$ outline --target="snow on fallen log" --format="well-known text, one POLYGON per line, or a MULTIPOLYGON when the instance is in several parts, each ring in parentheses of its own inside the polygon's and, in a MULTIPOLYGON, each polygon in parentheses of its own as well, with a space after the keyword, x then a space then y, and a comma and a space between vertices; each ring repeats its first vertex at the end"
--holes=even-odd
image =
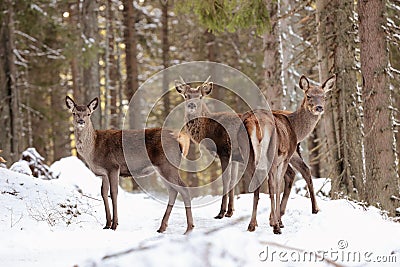
POLYGON ((20 173, 36 177, 42 179, 47 180, 58 179, 59 175, 54 173, 49 166, 44 163, 45 160, 44 157, 39 154, 35 148, 28 148, 23 152, 20 161, 16 162, 11 166, 10 170, 20 173))

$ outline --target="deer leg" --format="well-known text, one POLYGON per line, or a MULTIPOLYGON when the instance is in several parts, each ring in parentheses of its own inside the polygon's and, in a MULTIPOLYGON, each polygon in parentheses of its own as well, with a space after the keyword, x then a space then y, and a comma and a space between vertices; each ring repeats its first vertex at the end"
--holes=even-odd
POLYGON ((233 215, 234 207, 234 198, 235 186, 238 180, 238 162, 232 162, 230 167, 231 171, 230 175, 231 177, 230 179, 229 190, 230 188, 229 195, 228 210, 226 214, 225 213, 225 217, 230 217, 233 215))
POLYGON ((278 223, 280 228, 283 228, 284 226, 281 219, 281 211, 280 207, 281 199, 280 201, 281 193, 281 187, 283 175, 287 173, 286 172, 288 167, 288 160, 285 160, 283 164, 280 165, 278 173, 278 179, 276 179, 276 199, 277 197, 276 204, 276 214, 278 223))
POLYGON ((231 177, 230 176, 228 167, 229 163, 229 158, 221 158, 222 175, 223 189, 223 195, 221 203, 220 211, 218 215, 213 218, 218 219, 222 219, 224 216, 226 212, 227 208, 228 196, 230 180, 231 177))
POLYGON ((281 232, 277 218, 276 209, 276 202, 275 198, 276 190, 276 184, 275 180, 278 179, 277 173, 275 174, 271 173, 271 170, 269 176, 268 181, 269 191, 271 204, 270 221, 270 226, 274 228, 273 229, 274 234, 280 234, 281 232))
POLYGON ((259 194, 260 188, 258 188, 254 191, 253 202, 253 207, 251 219, 248 227, 248 231, 253 232, 258 225, 256 215, 257 217, 257 209, 259 198, 259 194))
MULTIPOLYGON (((284 178, 284 191, 282 199, 280 206, 280 212, 281 218, 285 213, 285 212, 288 200, 291 190, 295 176, 295 173, 293 169, 289 164, 288 167, 285 173, 284 178)), ((284 225, 280 226, 283 227, 283 226, 284 225)))
POLYGON ((311 200, 312 208, 312 213, 316 215, 319 211, 319 209, 317 203, 313 186, 312 178, 310 169, 300 156, 298 154, 294 154, 294 155, 290 161, 295 169, 299 171, 304 179, 305 179, 309 192, 311 200))
POLYGON ((168 222, 170 215, 171 212, 177 197, 178 191, 175 190, 172 186, 168 186, 167 183, 165 183, 167 187, 169 195, 169 199, 167 207, 161 223, 161 225, 157 232, 162 233, 165 231, 168 225, 168 222))
POLYGON ((111 198, 112 202, 113 210, 113 217, 111 229, 115 231, 118 225, 118 220, 117 201, 118 190, 119 182, 118 184, 119 174, 119 169, 115 169, 117 170, 114 170, 109 173, 110 185, 111 198))
POLYGON ((191 208, 191 199, 189 191, 187 187, 185 187, 181 186, 177 188, 178 191, 181 195, 185 205, 186 214, 187 224, 187 228, 184 234, 188 234, 189 233, 193 230, 194 226, 192 213, 191 208))
POLYGON ((110 229, 111 227, 112 222, 111 219, 111 215, 108 200, 108 194, 110 186, 109 185, 108 177, 106 176, 102 176, 102 180, 101 193, 103 201, 105 207, 106 219, 106 224, 104 228, 102 229, 110 229))

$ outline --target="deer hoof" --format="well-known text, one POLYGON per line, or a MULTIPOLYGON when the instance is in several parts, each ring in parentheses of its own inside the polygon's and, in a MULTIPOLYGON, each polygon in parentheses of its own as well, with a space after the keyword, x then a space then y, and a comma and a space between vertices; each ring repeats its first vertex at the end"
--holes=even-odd
POLYGON ((222 219, 224 217, 224 213, 220 212, 222 213, 220 213, 216 216, 213 218, 218 219, 222 219))
POLYGON ((167 228, 167 224, 162 224, 158 230, 157 231, 158 233, 162 233, 165 232, 166 228, 167 228))
POLYGON ((110 229, 112 227, 108 225, 107 224, 104 228, 103 226, 103 229, 110 229))
POLYGON ((277 225, 276 224, 273 228, 273 233, 276 234, 282 234, 280 227, 277 225))
POLYGON ((253 222, 250 222, 247 230, 250 232, 254 232, 256 228, 258 225, 257 221, 253 222))
POLYGON ((184 234, 184 235, 188 235, 189 234, 193 231, 194 225, 190 226, 192 227, 188 227, 184 234))
POLYGON ((233 210, 228 210, 228 211, 225 215, 225 217, 232 217, 233 215, 233 210))
POLYGON ((279 221, 279 226, 280 228, 284 228, 284 225, 280 219, 279 221))
POLYGON ((118 223, 113 223, 111 227, 111 229, 115 231, 118 225, 118 223))
POLYGON ((320 211, 319 208, 314 208, 316 209, 312 209, 312 214, 316 214, 320 211))

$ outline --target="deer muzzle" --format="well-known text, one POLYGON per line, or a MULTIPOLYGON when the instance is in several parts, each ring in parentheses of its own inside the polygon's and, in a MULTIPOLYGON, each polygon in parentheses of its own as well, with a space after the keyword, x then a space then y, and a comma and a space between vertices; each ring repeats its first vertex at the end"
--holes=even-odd
POLYGON ((192 102, 191 102, 187 104, 187 111, 190 113, 194 113, 196 111, 197 107, 196 103, 192 102))
POLYGON ((324 111, 322 106, 316 106, 315 109, 316 112, 322 113, 324 111))
POLYGON ((76 122, 78 127, 80 128, 84 127, 85 123, 86 122, 82 119, 78 119, 76 122))

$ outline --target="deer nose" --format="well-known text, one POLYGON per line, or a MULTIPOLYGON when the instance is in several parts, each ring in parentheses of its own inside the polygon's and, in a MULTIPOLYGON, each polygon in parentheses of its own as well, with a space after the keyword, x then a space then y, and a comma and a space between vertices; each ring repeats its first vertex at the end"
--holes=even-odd
POLYGON ((196 109, 197 105, 194 103, 192 102, 190 103, 186 106, 190 109, 196 109))
POLYGON ((316 106, 315 110, 318 112, 323 112, 323 107, 321 106, 316 106))
POLYGON ((82 119, 80 119, 76 122, 79 124, 83 124, 86 122, 82 119))

